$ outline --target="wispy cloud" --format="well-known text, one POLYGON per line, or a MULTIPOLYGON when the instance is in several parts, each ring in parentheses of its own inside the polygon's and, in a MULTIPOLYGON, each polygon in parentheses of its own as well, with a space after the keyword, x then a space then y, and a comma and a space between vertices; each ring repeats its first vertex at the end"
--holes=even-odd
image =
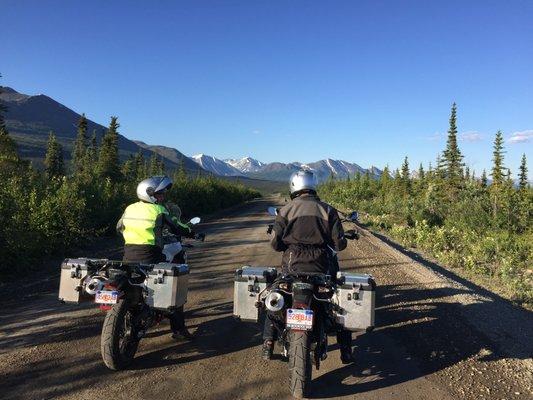
MULTIPOLYGON (((477 142, 483 140, 484 135, 476 131, 468 131, 462 133, 458 135, 458 140, 465 142, 477 142)), ((426 137, 427 140, 432 141, 440 141, 446 139, 448 133, 439 132, 435 132, 435 133, 426 137)))
POLYGON ((530 142, 533 138, 533 130, 524 130, 526 131, 522 131, 514 132, 507 141, 510 143, 523 143, 530 142))
POLYGON ((261 131, 257 129, 256 129, 251 132, 256 135, 257 135, 261 133, 261 131))
POLYGON ((478 142, 482 140, 483 140, 483 136, 481 133, 474 131, 466 131, 468 132, 464 132, 459 135, 459 140, 465 142, 478 142))
POLYGON ((443 133, 439 132, 435 132, 435 133, 427 137, 427 140, 432 141, 439 141, 445 137, 447 136, 443 133))

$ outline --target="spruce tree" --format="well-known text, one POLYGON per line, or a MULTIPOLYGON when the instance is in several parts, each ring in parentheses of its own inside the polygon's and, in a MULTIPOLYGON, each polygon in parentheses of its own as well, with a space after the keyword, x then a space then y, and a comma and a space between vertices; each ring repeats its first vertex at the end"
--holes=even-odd
POLYGON ((137 180, 140 181, 146 178, 147 175, 146 166, 142 150, 139 149, 138 153, 135 155, 134 160, 134 166, 136 177, 137 180))
POLYGON ((453 103, 450 116, 447 143, 446 148, 443 153, 443 159, 442 161, 446 171, 446 178, 450 184, 456 187, 460 185, 462 176, 463 157, 458 146, 457 139, 456 110, 457 111, 455 102, 453 103))
POLYGON ((129 158, 126 160, 122 166, 121 171, 123 176, 125 180, 131 182, 136 180, 136 176, 135 161, 134 156, 130 154, 129 158))
POLYGON ((519 169, 519 189, 521 190, 525 190, 528 186, 528 180, 527 173, 528 173, 526 156, 525 153, 524 153, 521 159, 521 163, 519 169))
POLYGON ((118 129, 119 125, 117 121, 117 117, 111 117, 110 125, 102 139, 98 162, 98 167, 99 175, 104 178, 108 178, 115 182, 120 180, 121 176, 120 165, 118 151, 118 129))
POLYGON ((500 186, 503 184, 504 176, 504 167, 503 162, 505 150, 504 152, 503 147, 503 136, 501 131, 498 131, 495 138, 493 150, 493 160, 492 175, 492 184, 496 186, 500 186))
POLYGON ((88 143, 87 130, 87 120, 84 113, 82 114, 78 122, 77 136, 73 146, 72 159, 75 175, 83 172, 86 166, 86 160, 88 143))
MULTIPOLYGON (((9 134, 4 119, 4 114, 7 110, 7 107, 0 103, 0 173, 5 174, 3 173, 11 174, 17 171, 19 167, 23 165, 23 163, 18 154, 16 143, 9 134)), ((0 88, 0 95, 1 93, 1 86, 0 88)))
POLYGON ((487 170, 483 169, 480 182, 482 187, 487 187, 488 183, 486 171, 487 170))
POLYGON ((45 166, 45 171, 48 178, 56 178, 64 175, 64 163, 61 144, 58 142, 56 137, 53 132, 50 132, 49 137, 47 144, 47 149, 45 158, 44 162, 45 166))
POLYGON ((161 174, 159 166, 159 162, 157 156, 158 155, 154 152, 153 152, 150 159, 149 168, 149 175, 159 175, 161 174))
POLYGON ((446 167, 440 154, 437 155, 436 164, 436 168, 435 173, 436 177, 442 180, 444 180, 446 176, 446 167))
POLYGON ((425 176, 425 172, 422 163, 420 163, 418 171, 418 176, 419 180, 424 180, 425 176))
POLYGON ((405 156, 404 161, 401 168, 401 176, 404 181, 408 181, 409 179, 410 174, 409 167, 408 158, 409 157, 405 156))

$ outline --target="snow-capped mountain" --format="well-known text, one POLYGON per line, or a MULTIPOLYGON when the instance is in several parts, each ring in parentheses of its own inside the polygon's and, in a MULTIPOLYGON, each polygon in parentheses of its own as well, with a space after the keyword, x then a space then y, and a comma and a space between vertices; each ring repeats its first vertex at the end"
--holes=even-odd
POLYGON ((345 161, 339 160, 326 159, 307 164, 301 164, 302 168, 308 168, 315 172, 320 182, 326 180, 331 176, 332 176, 338 179, 345 179, 356 174, 358 172, 363 174, 367 171, 358 165, 353 163, 349 163, 345 161))
POLYGON ((194 161, 204 169, 217 175, 224 176, 244 176, 241 172, 227 163, 221 160, 214 157, 202 154, 198 154, 191 157, 192 160, 194 161))
POLYGON ((238 170, 244 174, 248 173, 252 173, 260 171, 265 164, 257 160, 250 157, 245 157, 241 159, 230 159, 224 160, 225 162, 238 170))

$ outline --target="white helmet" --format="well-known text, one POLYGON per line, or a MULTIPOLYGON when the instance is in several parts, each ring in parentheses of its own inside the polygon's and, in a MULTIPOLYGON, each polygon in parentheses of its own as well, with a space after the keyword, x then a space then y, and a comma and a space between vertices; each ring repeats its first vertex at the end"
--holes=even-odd
POLYGON ((170 178, 166 176, 154 176, 149 178, 145 179, 138 184, 137 189, 137 196, 140 200, 151 203, 157 203, 157 200, 154 196, 154 194, 164 192, 170 189, 172 185, 172 182, 170 178))
POLYGON ((318 183, 316 177, 312 171, 308 170, 301 170, 292 174, 290 180, 290 190, 291 196, 296 195, 303 190, 307 190, 316 191, 318 183))

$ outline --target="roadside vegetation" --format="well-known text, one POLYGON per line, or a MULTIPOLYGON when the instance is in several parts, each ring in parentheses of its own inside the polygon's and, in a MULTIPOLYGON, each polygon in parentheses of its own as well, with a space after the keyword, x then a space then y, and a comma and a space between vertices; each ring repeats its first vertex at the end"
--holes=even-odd
POLYGON ((421 164, 417 172, 411 172, 407 156, 400 170, 391 172, 387 166, 379 179, 374 179, 369 175, 358 175, 347 181, 330 180, 320 187, 320 197, 341 209, 355 209, 360 211, 361 221, 371 228, 383 231, 405 246, 419 249, 435 258, 444 265, 453 268, 477 282, 486 285, 515 302, 529 308, 533 307, 533 190, 528 183, 526 155, 523 155, 517 182, 512 181, 511 172, 504 164, 504 140, 501 132, 496 132, 492 158, 493 163, 489 181, 486 170, 478 177, 465 166, 457 141, 456 108, 455 103, 452 107, 446 148, 438 158, 434 167, 430 165, 426 171, 421 164))
MULTIPOLYGON (((63 158, 63 149, 52 132, 49 137, 44 171, 37 170, 27 161, 20 158, 14 140, 10 137, 3 119, 4 108, 0 111, 0 275, 12 274, 38 268, 41 258, 54 254, 63 254, 74 246, 85 242, 92 237, 114 233, 115 225, 125 207, 136 200, 136 184, 147 176, 165 173, 163 162, 155 154, 147 161, 141 153, 121 163, 118 154, 118 123, 116 117, 112 117, 108 130, 98 144, 95 135, 90 138, 87 132, 87 121, 83 115, 79 122, 77 138, 74 144, 71 164, 66 165, 63 158)), ((258 192, 241 184, 220 180, 210 176, 188 177, 183 169, 166 173, 173 177, 174 183, 168 199, 182 208, 184 219, 194 214, 203 215, 260 196, 258 192)))

